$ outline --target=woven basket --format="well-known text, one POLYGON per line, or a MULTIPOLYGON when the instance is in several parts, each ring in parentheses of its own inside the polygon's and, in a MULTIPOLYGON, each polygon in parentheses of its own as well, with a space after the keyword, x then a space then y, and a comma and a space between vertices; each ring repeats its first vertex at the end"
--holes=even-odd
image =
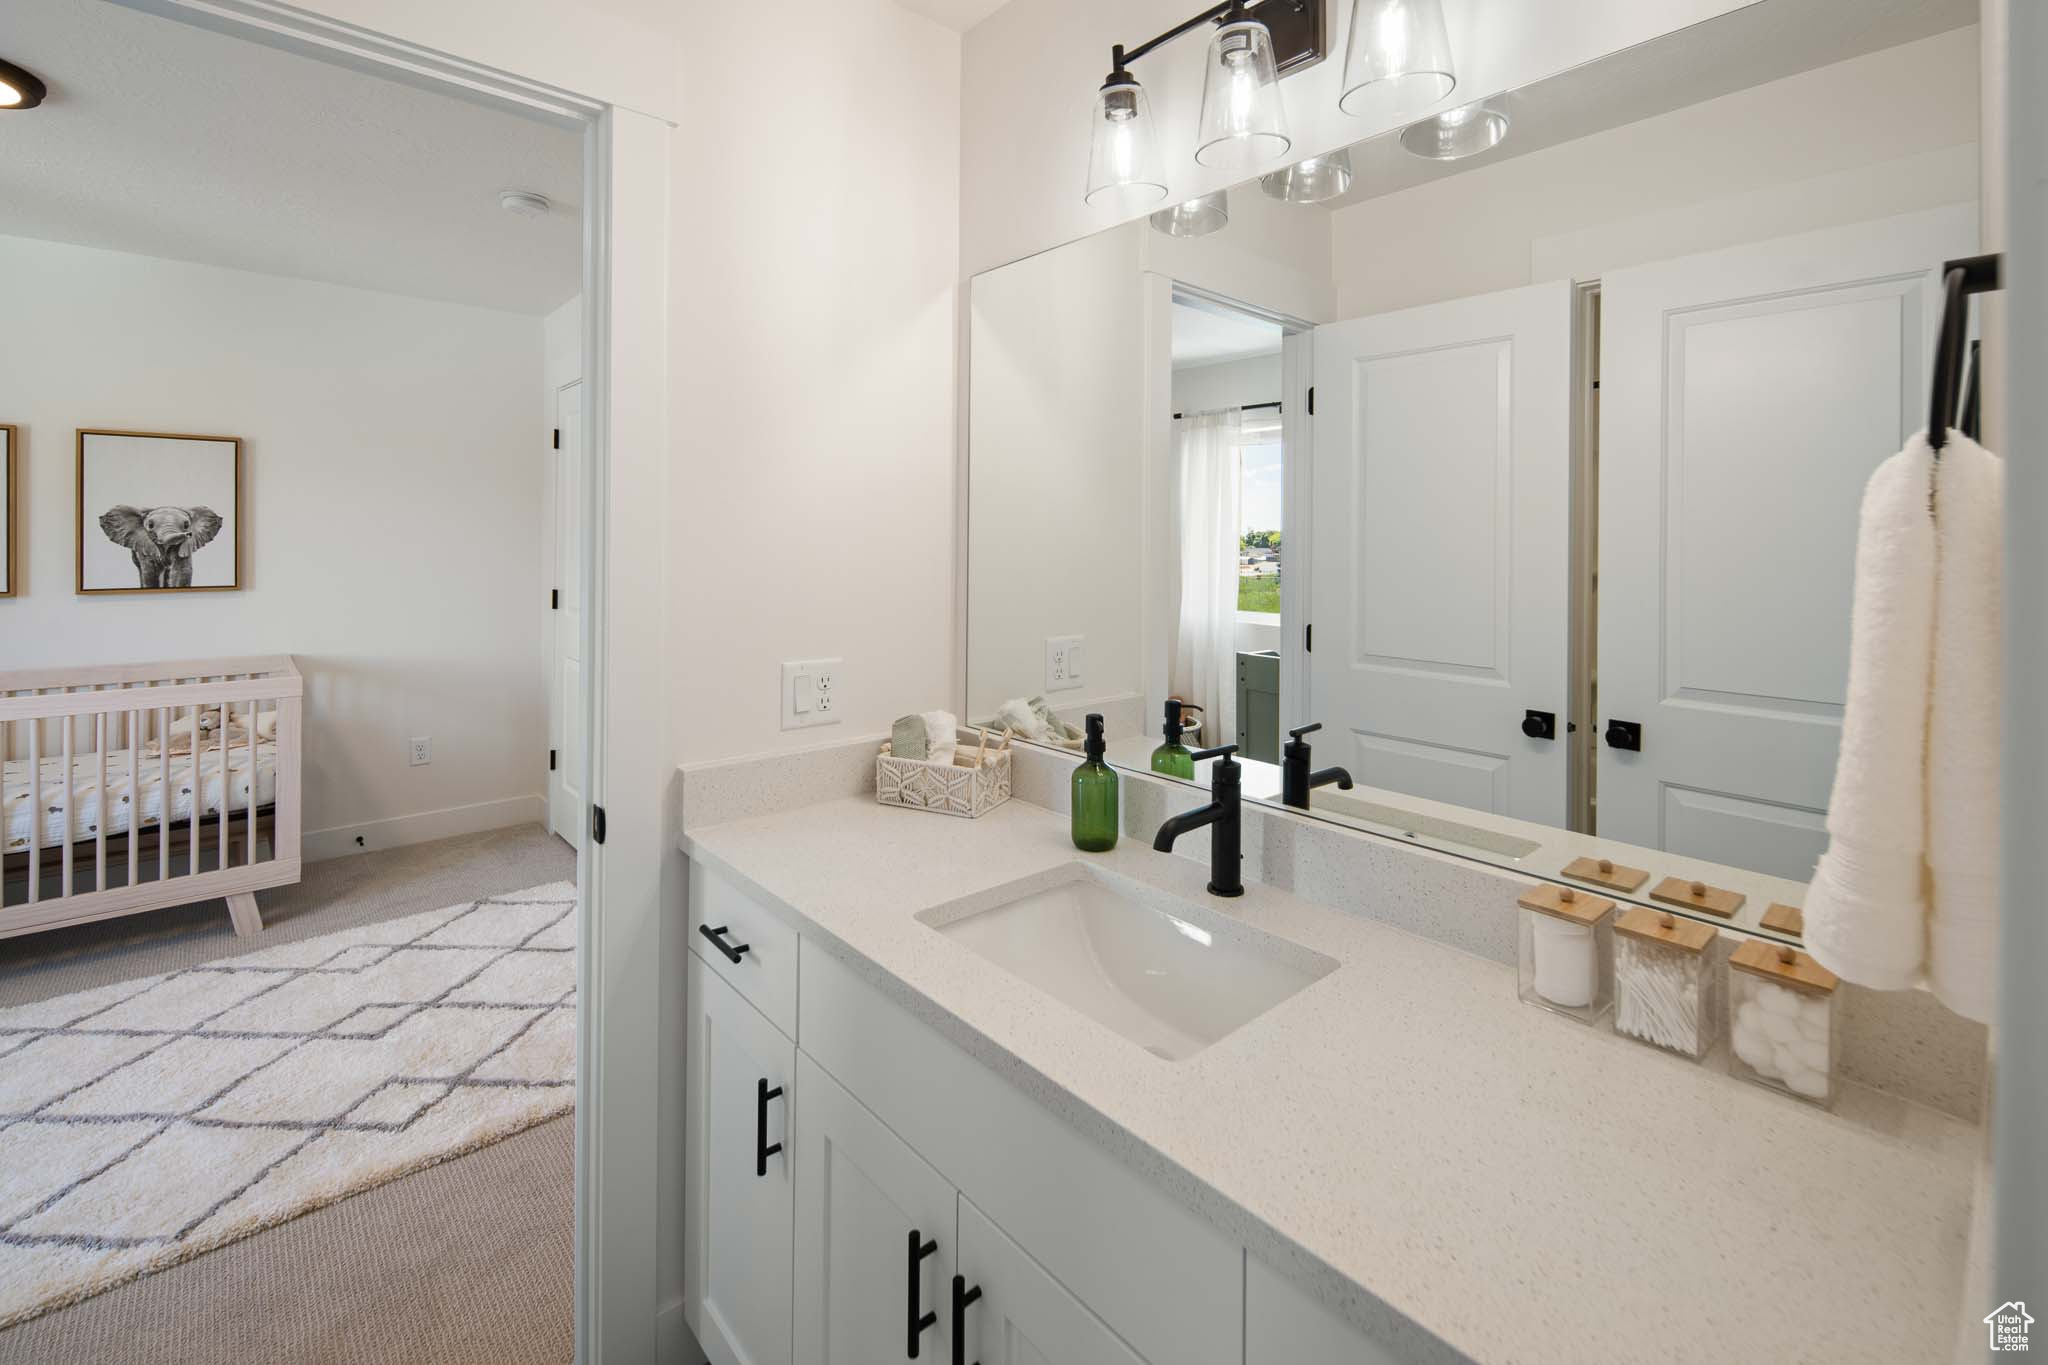
POLYGON ((951 763, 897 758, 885 742, 876 759, 876 795, 878 803, 969 818, 980 817, 1009 799, 1012 791, 1012 755, 1009 749, 976 748, 963 741, 951 763))

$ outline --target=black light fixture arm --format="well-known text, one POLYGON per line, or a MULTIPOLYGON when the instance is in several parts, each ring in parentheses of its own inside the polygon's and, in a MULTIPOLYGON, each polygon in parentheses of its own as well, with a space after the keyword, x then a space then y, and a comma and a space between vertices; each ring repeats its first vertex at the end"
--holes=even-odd
MULTIPOLYGON (((1128 48, 1121 44, 1113 46, 1113 73, 1124 73, 1129 65, 1160 47, 1207 23, 1228 21, 1243 17, 1246 11, 1257 7, 1262 0, 1225 0, 1145 42, 1128 48)), ((1264 3, 1284 3, 1298 13, 1306 9, 1307 0, 1263 0, 1264 3)))

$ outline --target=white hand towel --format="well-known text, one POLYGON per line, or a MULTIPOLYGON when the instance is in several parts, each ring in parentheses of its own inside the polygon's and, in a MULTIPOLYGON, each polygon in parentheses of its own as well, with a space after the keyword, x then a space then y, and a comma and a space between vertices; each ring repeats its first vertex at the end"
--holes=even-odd
POLYGON ((935 710, 922 713, 927 735, 927 759, 932 762, 950 764, 954 761, 957 744, 957 718, 952 712, 941 710, 935 710))
POLYGON ((1989 1024, 1995 1008, 1999 919, 2000 801, 2000 741, 2002 722, 2002 599, 2003 461, 1957 432, 1942 450, 1936 474, 1938 559, 1928 754, 1928 856, 1933 886, 1928 955, 1931 984, 1944 1005, 1965 1016, 1989 1024))
POLYGON ((1880 464, 1865 489, 1856 556, 1849 681, 1841 744, 1827 821, 1830 841, 1810 884, 1805 907, 1804 940, 1815 958, 1844 979, 1879 989, 1904 989, 1921 981, 1926 947, 1926 902, 1922 877, 1926 835, 1925 766, 1935 589, 1935 533, 1928 502, 1933 458, 1923 437, 1915 434, 1903 451, 1880 464))

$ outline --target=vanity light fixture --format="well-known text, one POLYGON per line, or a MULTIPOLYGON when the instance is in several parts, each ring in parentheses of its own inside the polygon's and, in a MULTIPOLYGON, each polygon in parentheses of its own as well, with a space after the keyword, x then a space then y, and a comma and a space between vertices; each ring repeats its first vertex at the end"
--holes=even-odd
POLYGON ((1284 154, 1291 145, 1278 86, 1280 76, 1323 58, 1323 0, 1226 0, 1136 47, 1113 46, 1111 72, 1097 92, 1092 111, 1090 163, 1085 202, 1110 204, 1123 214, 1157 204, 1169 194, 1159 166, 1156 130, 1146 93, 1128 68, 1138 59, 1207 23, 1219 26, 1209 46, 1195 160, 1205 167, 1242 170, 1284 154))
POLYGON ((1171 237, 1188 238, 1204 236, 1219 230, 1227 225, 1229 216, 1227 192, 1219 190, 1152 213, 1149 221, 1153 229, 1171 237))
POLYGON ((43 81, 27 70, 4 60, 0 60, 0 111, 22 110, 34 108, 41 104, 47 94, 47 87, 43 81))
POLYGON ((1457 160, 1489 150, 1504 140, 1508 127, 1507 115, 1480 102, 1431 116, 1407 126, 1400 134, 1401 146, 1412 155, 1439 161, 1457 160))
POLYGON ((1349 148, 1343 148, 1322 156, 1309 157, 1286 168, 1266 174, 1260 178, 1261 189, 1268 197, 1293 204, 1315 204, 1338 197, 1348 190, 1354 178, 1349 148))
POLYGON ((1357 116, 1397 117, 1448 97, 1457 81, 1440 0, 1356 0, 1350 22, 1339 106, 1343 112, 1357 116))

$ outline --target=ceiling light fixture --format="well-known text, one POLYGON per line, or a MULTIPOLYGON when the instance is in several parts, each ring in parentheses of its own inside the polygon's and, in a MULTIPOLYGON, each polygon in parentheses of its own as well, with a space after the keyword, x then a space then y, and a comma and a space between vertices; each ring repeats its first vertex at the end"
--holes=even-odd
POLYGON ((1351 187, 1353 170, 1349 148, 1344 148, 1322 156, 1305 158, 1291 166, 1263 175, 1260 180, 1261 189, 1270 198, 1294 204, 1316 204, 1341 196, 1351 187))
POLYGON ((1150 214, 1150 223, 1153 229, 1171 237, 1188 238, 1204 236, 1222 229, 1229 222, 1227 191, 1217 191, 1150 214))
POLYGON ((1429 117, 1407 126, 1400 134, 1401 146, 1412 155, 1438 161, 1458 160, 1489 150, 1503 141, 1508 128, 1508 116, 1479 102, 1429 117))
POLYGON ((549 213, 553 204, 547 196, 533 191, 508 189, 500 192, 498 199, 500 207, 513 215, 526 218, 539 218, 549 213))
POLYGON ((41 104, 48 93, 43 81, 27 70, 4 60, 0 60, 0 111, 31 109, 41 104))
POLYGON ((1348 115, 1396 119, 1447 97, 1456 86, 1456 75, 1440 0, 1356 0, 1350 22, 1339 106, 1348 115))
POLYGON ((1110 205, 1125 215, 1165 200, 1169 190, 1159 167, 1157 135, 1146 93, 1128 68, 1140 58, 1207 23, 1219 25, 1209 48, 1195 159, 1205 167, 1243 170, 1286 153, 1291 144, 1278 87, 1281 75, 1320 60, 1323 55, 1323 4, 1316 0, 1226 0, 1136 47, 1113 46, 1111 73, 1098 90, 1092 110, 1090 163, 1085 202, 1110 205))

